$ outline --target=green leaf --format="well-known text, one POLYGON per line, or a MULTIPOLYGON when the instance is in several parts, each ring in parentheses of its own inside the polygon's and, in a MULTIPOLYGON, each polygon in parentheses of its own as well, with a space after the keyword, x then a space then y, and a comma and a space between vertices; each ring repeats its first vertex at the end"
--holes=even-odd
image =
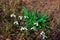
POLYGON ((47 15, 44 13, 43 12, 40 16, 41 18, 45 18, 47 15))
POLYGON ((23 11, 26 16, 28 16, 28 12, 29 13, 27 9, 24 7, 23 6, 23 11))
POLYGON ((32 15, 30 11, 28 16, 30 20, 31 18, 32 20, 32 15))
POLYGON ((34 30, 37 30, 36 26, 34 26, 34 30))
POLYGON ((28 21, 28 25, 27 23, 26 28, 28 28, 32 27, 32 22, 29 23, 28 21))
POLYGON ((33 19, 37 20, 36 19, 36 15, 33 9, 32 11, 32 15, 33 19))
POLYGON ((41 23, 41 27, 44 28, 48 25, 45 23, 41 23))
POLYGON ((34 27, 35 30, 39 30, 40 28, 44 28, 49 24, 47 24, 49 17, 49 16, 44 13, 43 12, 40 16, 36 15, 34 10, 33 9, 30 13, 25 7, 23 7, 23 11, 25 15, 29 17, 28 19, 27 17, 27 22, 29 23, 26 24, 26 28, 29 28, 34 27), (35 27, 37 26, 33 24, 35 23, 38 22, 40 26, 39 27, 35 27))
POLYGON ((45 19, 42 18, 40 19, 38 19, 37 22, 41 22, 45 19))

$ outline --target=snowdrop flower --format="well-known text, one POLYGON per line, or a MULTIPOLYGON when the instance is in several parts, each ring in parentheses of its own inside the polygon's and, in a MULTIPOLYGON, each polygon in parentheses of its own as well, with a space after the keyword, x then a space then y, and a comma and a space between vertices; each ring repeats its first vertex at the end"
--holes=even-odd
POLYGON ((26 31, 27 29, 28 31, 28 29, 24 27, 26 31))
POLYGON ((45 36, 44 34, 43 36, 42 40, 43 39, 47 38, 46 34, 45 36))
POLYGON ((18 16, 19 19, 22 20, 23 16, 18 16))
POLYGON ((48 37, 46 36, 44 31, 43 30, 40 34, 43 38, 41 39, 44 39, 48 37))
POLYGON ((21 27, 20 31, 21 29, 21 31, 24 30, 24 27, 21 27))
POLYGON ((31 30, 34 30, 34 27, 32 27, 31 30))
POLYGON ((44 31, 43 31, 39 34, 44 35, 45 35, 44 31))
POLYGON ((28 16, 24 16, 24 18, 28 18, 28 16))
POLYGON ((22 31, 23 30, 29 30, 27 28, 23 27, 22 26, 20 30, 22 31))
POLYGON ((16 15, 14 13, 9 16, 11 17, 16 17, 16 15))
POLYGON ((38 26, 39 24, 38 23, 34 23, 34 25, 38 26))
POLYGON ((14 24, 18 25, 18 21, 15 21, 14 24))
POLYGON ((36 28, 32 27, 31 30, 36 30, 36 28))

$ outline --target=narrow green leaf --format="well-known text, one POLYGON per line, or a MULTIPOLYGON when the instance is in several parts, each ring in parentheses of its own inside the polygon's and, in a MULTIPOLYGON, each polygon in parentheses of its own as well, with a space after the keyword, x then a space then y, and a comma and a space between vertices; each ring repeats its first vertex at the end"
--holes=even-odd
POLYGON ((23 11, 26 16, 28 16, 28 12, 29 13, 27 9, 24 7, 23 6, 23 11))

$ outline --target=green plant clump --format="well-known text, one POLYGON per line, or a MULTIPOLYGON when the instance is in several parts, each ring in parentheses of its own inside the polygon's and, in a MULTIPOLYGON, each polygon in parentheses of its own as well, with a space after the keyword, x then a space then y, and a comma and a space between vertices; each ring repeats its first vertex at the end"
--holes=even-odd
POLYGON ((33 26, 34 30, 38 30, 44 28, 49 28, 48 24, 49 18, 49 16, 47 14, 43 13, 39 14, 41 15, 36 14, 34 10, 33 9, 30 13, 24 6, 23 9, 24 15, 28 17, 29 18, 23 19, 26 20, 28 22, 25 27, 29 29, 31 29, 33 26))

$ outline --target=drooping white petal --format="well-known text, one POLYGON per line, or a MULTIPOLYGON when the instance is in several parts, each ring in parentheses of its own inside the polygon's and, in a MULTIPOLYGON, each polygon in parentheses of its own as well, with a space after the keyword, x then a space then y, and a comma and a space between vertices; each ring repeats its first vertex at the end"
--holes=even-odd
POLYGON ((48 37, 46 36, 44 31, 43 31, 39 34, 43 37, 41 38, 44 39, 48 37))
POLYGON ((38 23, 34 23, 34 25, 38 26, 39 24, 38 23))
POLYGON ((34 27, 32 27, 31 30, 36 30, 36 28, 34 27))
POLYGON ((46 33, 43 31, 39 34, 44 35, 46 33))
POLYGON ((25 30, 29 30, 25 27, 24 28, 25 30))
POLYGON ((32 27, 31 30, 34 30, 34 27, 32 27))
POLYGON ((19 19, 22 20, 23 16, 18 16, 19 19))
POLYGON ((24 30, 24 27, 21 27, 20 31, 21 29, 21 31, 24 30))
POLYGON ((9 16, 11 17, 16 17, 16 15, 14 13, 9 16))
POLYGON ((42 40, 43 39, 47 38, 46 34, 45 36, 44 34, 43 36, 42 40))
POLYGON ((23 27, 20 28, 21 32, 23 30, 29 30, 27 28, 23 27))
POLYGON ((24 18, 28 18, 28 16, 24 16, 24 18))
POLYGON ((18 25, 18 21, 15 21, 14 24, 18 25))
POLYGON ((40 25, 38 24, 37 22, 36 26, 40 25))

